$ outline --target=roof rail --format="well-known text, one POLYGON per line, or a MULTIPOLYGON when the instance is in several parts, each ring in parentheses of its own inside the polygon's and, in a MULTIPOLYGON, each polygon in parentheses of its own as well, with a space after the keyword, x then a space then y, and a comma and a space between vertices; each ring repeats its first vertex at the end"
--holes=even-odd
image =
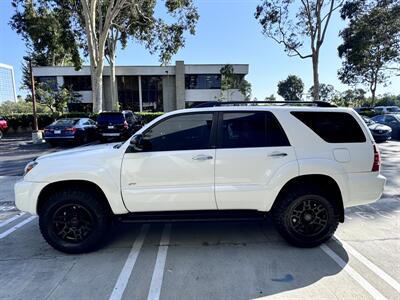
POLYGON ((328 102, 322 101, 227 101, 229 102, 221 101, 208 101, 210 102, 205 102, 194 106, 195 108, 214 107, 233 105, 247 105, 268 104, 272 104, 291 105, 296 104, 313 106, 322 107, 337 107, 337 106, 328 102))

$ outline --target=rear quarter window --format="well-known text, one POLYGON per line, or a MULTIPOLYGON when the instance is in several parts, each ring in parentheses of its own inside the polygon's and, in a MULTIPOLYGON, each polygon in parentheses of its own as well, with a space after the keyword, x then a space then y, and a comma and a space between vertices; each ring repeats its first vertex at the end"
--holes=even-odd
POLYGON ((306 125, 325 141, 329 143, 362 143, 366 141, 366 138, 360 126, 353 116, 348 113, 340 112, 305 112, 298 111, 290 113, 306 125))

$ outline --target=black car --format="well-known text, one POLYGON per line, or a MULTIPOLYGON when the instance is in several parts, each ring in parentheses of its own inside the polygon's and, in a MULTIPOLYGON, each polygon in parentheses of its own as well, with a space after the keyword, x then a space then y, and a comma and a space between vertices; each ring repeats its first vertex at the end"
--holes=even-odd
POLYGON ((100 140, 104 143, 110 139, 126 140, 134 133, 142 127, 142 122, 141 117, 135 114, 131 111, 124 111, 120 112, 104 112, 99 114, 97 121, 97 128, 100 140))
POLYGON ((369 118, 365 116, 362 116, 362 117, 364 121, 367 125, 373 136, 375 141, 378 142, 384 142, 390 139, 391 139, 392 133, 392 129, 388 126, 381 124, 380 124, 369 118))
POLYGON ((54 122, 50 125, 44 128, 44 138, 47 143, 54 145, 65 142, 73 142, 77 144, 84 144, 88 142, 96 139, 96 122, 88 118, 67 118, 63 119, 60 119, 54 122))
POLYGON ((372 120, 378 123, 384 124, 388 126, 392 129, 392 138, 395 139, 399 140, 400 138, 400 114, 386 114, 384 115, 379 115, 372 118, 372 120))

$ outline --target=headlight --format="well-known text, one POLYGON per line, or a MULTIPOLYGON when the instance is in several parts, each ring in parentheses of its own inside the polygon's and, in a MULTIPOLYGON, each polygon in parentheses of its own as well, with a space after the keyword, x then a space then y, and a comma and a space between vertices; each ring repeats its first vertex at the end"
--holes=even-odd
POLYGON ((24 172, 24 176, 34 168, 38 163, 34 161, 32 161, 28 163, 25 167, 24 172))

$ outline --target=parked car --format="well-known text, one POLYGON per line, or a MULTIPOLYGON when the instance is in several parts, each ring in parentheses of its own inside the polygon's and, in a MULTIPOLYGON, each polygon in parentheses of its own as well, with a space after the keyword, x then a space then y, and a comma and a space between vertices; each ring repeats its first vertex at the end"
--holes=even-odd
POLYGON ((218 107, 197 108, 174 111, 157 118, 138 131, 132 138, 125 142, 92 146, 44 155, 26 165, 24 178, 15 184, 15 202, 20 210, 39 215, 39 227, 46 241, 56 249, 69 253, 89 252, 99 246, 113 219, 117 218, 122 221, 181 218, 185 216, 202 218, 252 213, 263 217, 269 211, 279 233, 291 244, 303 247, 314 247, 330 239, 340 222, 344 222, 344 208, 373 202, 381 197, 386 179, 380 173, 381 157, 367 126, 353 109, 291 106, 232 106, 220 103, 218 107))
POLYGON ((361 115, 366 114, 376 114, 376 112, 373 107, 355 107, 354 110, 361 115))
POLYGON ((141 117, 135 114, 131 111, 126 110, 121 112, 106 112, 100 113, 97 119, 97 128, 100 140, 104 143, 110 139, 126 140, 134 133, 142 127, 142 122, 141 117))
POLYGON ((54 122, 50 125, 44 128, 44 138, 47 143, 54 145, 61 143, 68 142, 73 142, 77 144, 84 144, 91 141, 95 140, 97 136, 96 129, 96 122, 91 119, 87 118, 67 118, 63 119, 60 119, 54 122))
POLYGON ((0 117, 0 140, 2 139, 4 135, 8 130, 8 122, 2 117, 0 117))
POLYGON ((400 108, 397 106, 375 106, 374 108, 375 112, 379 113, 379 114, 396 113, 400 113, 400 108))
POLYGON ((392 138, 395 139, 400 139, 400 114, 387 114, 383 115, 379 115, 372 118, 372 120, 378 123, 384 124, 388 126, 392 129, 392 138))
POLYGON ((375 141, 378 142, 384 142, 390 139, 392 134, 392 129, 388 126, 381 124, 377 123, 370 118, 366 117, 367 116, 362 116, 362 117, 364 121, 367 125, 373 136, 375 141))

